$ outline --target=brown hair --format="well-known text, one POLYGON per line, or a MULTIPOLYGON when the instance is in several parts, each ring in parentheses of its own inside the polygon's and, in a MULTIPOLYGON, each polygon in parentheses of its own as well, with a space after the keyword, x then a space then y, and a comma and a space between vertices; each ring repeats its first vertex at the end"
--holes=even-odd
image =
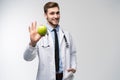
POLYGON ((45 4, 44 7, 44 13, 47 13, 47 11, 49 8, 58 7, 59 10, 59 6, 58 3, 54 2, 49 2, 45 4))

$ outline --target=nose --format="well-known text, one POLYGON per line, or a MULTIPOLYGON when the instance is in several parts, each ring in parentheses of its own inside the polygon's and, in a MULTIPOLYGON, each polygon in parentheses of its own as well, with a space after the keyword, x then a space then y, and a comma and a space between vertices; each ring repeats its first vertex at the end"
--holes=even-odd
POLYGON ((59 14, 54 14, 54 17, 57 18, 59 17, 59 14))

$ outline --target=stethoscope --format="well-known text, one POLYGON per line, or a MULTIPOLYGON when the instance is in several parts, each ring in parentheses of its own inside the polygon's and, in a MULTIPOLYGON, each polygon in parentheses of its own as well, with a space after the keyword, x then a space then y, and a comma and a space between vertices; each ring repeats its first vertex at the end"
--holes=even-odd
MULTIPOLYGON (((46 45, 43 43, 43 45, 42 46, 43 48, 47 48, 50 47, 49 40, 48 40, 49 33, 46 34, 47 35, 47 42, 46 42, 47 44, 46 45)), ((64 34, 64 40, 65 40, 66 48, 69 48, 69 45, 66 37, 65 34, 64 34)), ((64 33, 64 32, 63 32, 64 33)))

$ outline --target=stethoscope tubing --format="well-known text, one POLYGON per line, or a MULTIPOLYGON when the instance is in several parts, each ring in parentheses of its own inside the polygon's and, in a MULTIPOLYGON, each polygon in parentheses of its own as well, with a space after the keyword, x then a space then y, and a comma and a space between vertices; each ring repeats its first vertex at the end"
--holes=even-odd
MULTIPOLYGON (((64 34, 64 39, 66 44, 66 48, 69 48, 69 45, 66 37, 65 34, 64 34)), ((47 46, 42 45, 43 48, 47 48, 47 47, 50 47, 49 43, 47 46)), ((47 33, 47 38, 50 35, 47 33)), ((64 33, 64 32, 63 32, 64 33)))

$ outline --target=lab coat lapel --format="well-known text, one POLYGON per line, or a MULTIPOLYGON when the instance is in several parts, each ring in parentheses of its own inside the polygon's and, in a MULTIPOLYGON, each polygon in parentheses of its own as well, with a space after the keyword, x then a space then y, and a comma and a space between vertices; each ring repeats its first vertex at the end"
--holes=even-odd
POLYGON ((60 29, 59 30, 59 45, 61 45, 64 35, 63 31, 60 29))
POLYGON ((49 30, 47 30, 48 33, 50 46, 54 48, 54 45, 52 36, 49 30))

